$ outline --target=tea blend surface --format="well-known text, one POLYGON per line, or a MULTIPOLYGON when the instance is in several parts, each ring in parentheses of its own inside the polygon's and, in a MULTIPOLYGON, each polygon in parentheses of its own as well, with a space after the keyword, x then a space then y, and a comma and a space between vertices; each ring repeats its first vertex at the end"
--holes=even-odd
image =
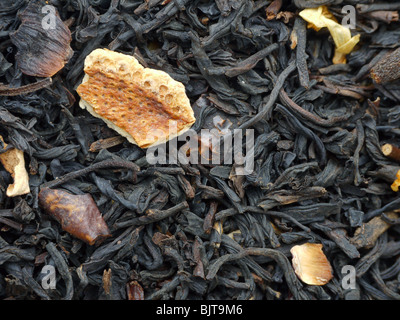
MULTIPOLYGON (((391 300, 400 300, 400 202, 398 193, 400 162, 399 2, 395 1, 311 0, 145 0, 2 0, 0 6, 0 266, 0 300, 391 300), (149 150, 132 143, 100 119, 79 107, 80 99, 77 89, 83 80, 85 59, 96 49, 105 49, 134 57, 142 67, 164 72, 183 85, 196 119, 190 130, 197 147, 189 149, 186 139, 173 139, 149 158, 149 150), (224 138, 235 131, 240 138, 233 155, 223 154, 224 138), (247 171, 237 155, 241 154, 254 165, 247 171), (6 192, 13 184, 20 186, 17 193, 6 192), (150 161, 163 154, 164 160, 156 163, 150 161), (178 148, 185 157, 176 159, 178 148)), ((140 123, 139 99, 119 109, 117 118, 140 123), (124 107, 136 111, 124 113, 124 107)), ((122 84, 118 88, 118 71, 114 70, 113 93, 127 89, 122 84)), ((100 97, 98 101, 110 103, 112 109, 114 98, 100 97)), ((161 94, 164 88, 160 85, 155 94, 161 94)), ((158 123, 146 113, 153 126, 158 123)), ((150 111, 158 113, 155 102, 150 111)))

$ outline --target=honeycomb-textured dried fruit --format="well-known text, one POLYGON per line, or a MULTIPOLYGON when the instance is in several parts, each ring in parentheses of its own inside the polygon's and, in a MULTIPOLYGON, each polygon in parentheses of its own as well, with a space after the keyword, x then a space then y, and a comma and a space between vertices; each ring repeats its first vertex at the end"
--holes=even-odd
POLYGON ((304 243, 306 244, 293 246, 290 251, 293 257, 292 262, 295 272, 300 279, 305 283, 311 285, 325 285, 331 280, 333 276, 332 272, 332 268, 328 260, 322 250, 322 244, 304 243))
POLYGON ((10 35, 11 41, 17 48, 16 60, 19 68, 23 73, 31 76, 44 77, 51 77, 64 67, 64 66, 72 56, 73 52, 70 46, 71 38, 72 40, 70 31, 60 18, 55 7, 48 5, 44 2, 39 0, 31 0, 26 9, 21 13, 20 18, 22 22, 17 31, 10 35))
POLYGON ((45 211, 48 214, 57 220, 61 224, 62 229, 79 239, 91 245, 98 244, 107 238, 111 236, 109 229, 90 194, 78 195, 74 195, 62 190, 45 188, 39 192, 39 204, 45 211))
POLYGON ((125 137, 132 143, 145 148, 161 143, 173 138, 188 130, 195 121, 194 114, 185 92, 185 88, 183 84, 173 79, 165 72, 142 67, 134 57, 105 49, 96 49, 86 57, 84 70, 86 74, 77 91, 81 98, 80 105, 83 109, 87 109, 93 116, 100 118, 110 127, 125 137))

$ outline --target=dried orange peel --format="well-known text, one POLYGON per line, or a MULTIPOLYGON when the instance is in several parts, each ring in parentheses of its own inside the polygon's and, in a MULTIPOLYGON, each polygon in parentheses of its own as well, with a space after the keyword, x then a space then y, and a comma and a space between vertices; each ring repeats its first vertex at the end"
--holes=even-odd
POLYGON ((391 188, 394 192, 398 192, 400 184, 400 170, 399 170, 396 175, 396 179, 391 186, 391 188))
POLYGON ((86 57, 84 68, 85 76, 76 91, 82 97, 79 104, 82 109, 86 109, 94 116, 101 119, 110 127, 126 138, 132 143, 142 148, 146 148, 160 144, 176 137, 190 129, 196 120, 189 99, 186 95, 185 86, 181 83, 175 80, 166 72, 141 66, 135 57, 106 49, 96 49, 86 57))
POLYGON ((350 29, 338 23, 336 19, 328 9, 326 6, 319 6, 321 7, 307 9, 303 10, 299 14, 302 18, 308 22, 308 28, 312 28, 317 31, 325 27, 328 29, 335 43, 335 54, 333 58, 333 64, 346 64, 346 55, 352 52, 354 48, 360 39, 360 33, 352 37, 350 29))

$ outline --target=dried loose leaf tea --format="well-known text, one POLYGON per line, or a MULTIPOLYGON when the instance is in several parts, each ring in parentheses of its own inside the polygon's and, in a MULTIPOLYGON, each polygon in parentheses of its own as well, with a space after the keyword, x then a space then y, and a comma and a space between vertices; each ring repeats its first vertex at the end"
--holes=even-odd
MULTIPOLYGON (((9 146, 0 145, 0 155, 14 148, 24 152, 31 193, 12 198, 5 195, 12 178, 0 162, 0 299, 57 300, 272 300, 400 300, 400 196, 390 188, 399 172, 394 188, 400 187, 400 81, 398 63, 400 1, 376 0, 286 0, 205 0, 0 0, 0 116, 0 132, 9 146), (49 7, 54 6, 71 33, 74 57, 53 77, 39 78, 22 73, 14 56, 19 50, 9 39, 18 28, 27 29, 20 19, 25 9, 37 5, 38 15, 29 19, 51 26, 49 7), (56 286, 46 290, 45 271, 55 266, 56 286), (144 149, 175 136, 168 131, 175 123, 181 136, 151 150, 144 149), (356 286, 349 291, 355 277, 345 277, 343 266, 355 266, 356 286)), ((37 36, 23 39, 32 43, 25 51, 43 52, 36 47, 53 40, 37 25, 37 36)), ((18 61, 30 63, 30 69, 47 69, 47 65, 32 65, 32 61, 18 61)), ((51 56, 34 57, 49 64, 51 56)))
MULTIPOLYGON (((8 186, 6 193, 7 197, 13 197, 26 194, 30 192, 29 181, 29 177, 25 167, 24 152, 15 148, 0 154, 0 161, 4 167, 11 175, 14 180, 14 183, 8 186)), ((0 135, 0 139, 5 149, 6 149, 7 145, 4 141, 0 135)))
POLYGON ((19 15, 22 22, 20 26, 14 33, 10 34, 11 41, 17 48, 16 60, 20 69, 23 73, 31 76, 44 77, 51 77, 63 68, 72 56, 73 52, 70 46, 71 38, 71 32, 61 19, 55 7, 48 5, 46 9, 46 3, 39 0, 30 1, 26 9, 19 15))
POLYGON ((293 247, 290 251, 293 257, 292 263, 294 268, 295 272, 302 281, 310 285, 324 285, 328 283, 333 277, 332 272, 332 268, 330 264, 322 250, 322 244, 306 243, 302 245, 297 245, 293 247))
POLYGON ((189 100, 186 95, 184 85, 170 77, 166 72, 142 67, 134 57, 105 49, 96 49, 86 57, 84 70, 86 74, 77 91, 81 98, 80 104, 81 108, 86 109, 94 116, 102 119, 109 126, 125 137, 132 143, 144 148, 164 142, 175 137, 188 130, 195 121, 194 114, 189 100))
POLYGON ((84 241, 90 245, 98 244, 107 238, 111 236, 111 234, 95 202, 90 194, 78 195, 74 195, 62 190, 57 189, 43 188, 39 194, 39 204, 45 211, 48 214, 55 218, 61 225, 63 229, 72 235, 84 241))
MULTIPOLYGON (((362 226, 356 229, 353 237, 350 242, 358 248, 365 248, 369 249, 373 247, 380 236, 388 230, 391 226, 390 222, 385 221, 383 217, 379 216, 373 218, 369 221, 367 223, 363 223, 362 226)), ((385 213, 386 217, 390 219, 398 219, 399 217, 398 213, 392 212, 385 213)))

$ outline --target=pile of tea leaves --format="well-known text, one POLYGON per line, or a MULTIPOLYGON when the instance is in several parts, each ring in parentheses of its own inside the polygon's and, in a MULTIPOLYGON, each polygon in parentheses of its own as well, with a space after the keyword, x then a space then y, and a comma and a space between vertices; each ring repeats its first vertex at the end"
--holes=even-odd
MULTIPOLYGON (((384 300, 400 298, 400 200, 393 184, 400 169, 400 88, 397 74, 400 62, 395 51, 400 44, 399 17, 400 3, 395 1, 311 0, 145 0, 2 0, 0 6, 0 217, 0 299, 35 300, 128 300, 384 300), (80 98, 76 91, 84 76, 84 58, 99 47, 133 56, 145 67, 163 71, 184 85, 196 118, 192 130, 200 134, 202 129, 213 129, 222 122, 227 130, 254 133, 253 169, 246 174, 238 174, 238 163, 172 163, 150 164, 145 150, 131 143, 79 106, 80 98), (323 257, 303 256, 297 262, 322 261, 326 275, 321 281, 319 264, 307 269, 307 276, 295 267, 294 252, 312 252, 323 257), (318 244, 321 250, 291 250, 305 244, 318 244), (386 155, 381 149, 385 144, 391 148, 386 155), (77 220, 77 225, 69 229, 67 224, 77 220), (318 22, 325 22, 326 27, 316 28, 318 22), (345 44, 339 44, 336 38, 345 39, 345 44)), ((246 156, 246 137, 243 133, 242 150, 246 156)), ((200 151, 207 144, 199 139, 200 151)))

